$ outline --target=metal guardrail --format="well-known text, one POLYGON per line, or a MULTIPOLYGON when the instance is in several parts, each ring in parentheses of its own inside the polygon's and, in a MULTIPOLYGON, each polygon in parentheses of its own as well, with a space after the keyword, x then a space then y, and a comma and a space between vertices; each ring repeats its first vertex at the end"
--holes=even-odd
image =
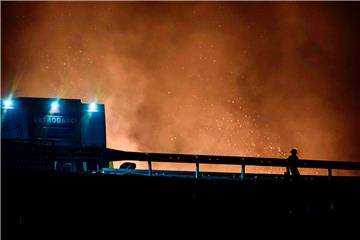
MULTIPOLYGON (((99 173, 101 163, 107 163, 113 161, 117 161, 132 160, 146 162, 148 163, 148 172, 151 177, 153 171, 152 164, 155 162, 182 163, 195 164, 195 177, 198 179, 200 171, 200 164, 241 165, 241 178, 243 179, 246 173, 246 166, 282 167, 288 167, 287 159, 229 156, 204 155, 188 154, 155 153, 137 152, 129 152, 106 148, 88 147, 64 146, 57 145, 52 142, 45 144, 43 143, 48 141, 20 140, 8 140, 2 139, 2 146, 6 147, 18 148, 31 146, 37 149, 39 156, 44 158, 43 154, 51 154, 48 158, 52 160, 56 166, 56 161, 62 161, 62 159, 70 159, 73 161, 79 161, 83 162, 90 161, 96 161, 97 165, 97 170, 99 173)), ((331 161, 315 160, 300 160, 296 166, 300 168, 308 168, 327 169, 329 179, 332 178, 334 169, 343 170, 349 170, 360 171, 360 162, 331 161)))
MULTIPOLYGON (((115 160, 128 160, 147 161, 149 165, 149 175, 151 175, 151 163, 154 162, 189 163, 195 164, 195 176, 199 176, 199 164, 212 164, 235 165, 241 165, 241 173, 242 179, 245 175, 246 166, 284 167, 288 167, 287 159, 269 158, 246 157, 232 156, 201 155, 183 154, 153 153, 126 152, 110 149, 106 149, 107 159, 114 161, 115 160)), ((303 168, 310 168, 327 169, 329 178, 333 177, 331 172, 335 169, 348 170, 360 170, 360 162, 329 161, 317 160, 299 160, 296 167, 303 168)))

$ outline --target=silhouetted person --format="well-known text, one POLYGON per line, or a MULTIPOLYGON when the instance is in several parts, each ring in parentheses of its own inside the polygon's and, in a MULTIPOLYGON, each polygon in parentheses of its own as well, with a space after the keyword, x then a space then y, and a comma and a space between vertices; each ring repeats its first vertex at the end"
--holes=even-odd
POLYGON ((299 176, 300 174, 298 168, 297 170, 297 166, 299 159, 297 155, 297 150, 295 148, 290 151, 291 155, 288 157, 287 161, 287 171, 286 173, 287 175, 291 173, 294 176, 299 176))

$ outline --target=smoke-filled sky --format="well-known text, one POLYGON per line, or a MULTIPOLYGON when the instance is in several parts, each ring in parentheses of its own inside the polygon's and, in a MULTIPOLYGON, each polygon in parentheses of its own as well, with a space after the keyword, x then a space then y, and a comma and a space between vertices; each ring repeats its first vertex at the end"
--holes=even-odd
POLYGON ((300 158, 315 159, 360 160, 360 98, 359 92, 360 54, 360 3, 306 2, 67 2, 1 2, 1 88, 2 97, 12 93, 16 96, 78 98, 85 102, 96 100, 106 105, 108 147, 125 150, 274 157, 285 157, 293 146, 298 147, 300 158))

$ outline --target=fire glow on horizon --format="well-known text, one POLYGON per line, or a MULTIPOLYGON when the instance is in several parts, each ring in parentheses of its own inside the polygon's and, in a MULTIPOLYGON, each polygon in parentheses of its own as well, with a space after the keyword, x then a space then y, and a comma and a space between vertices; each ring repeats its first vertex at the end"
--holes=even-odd
POLYGON ((355 57, 354 51, 358 51, 359 34, 354 35, 359 26, 358 13, 351 5, 345 6, 333 3, 224 3, 175 3, 73 2, 27 3, 7 2, 2 4, 2 95, 12 93, 16 96, 79 98, 86 102, 95 98, 106 105, 107 133, 108 147, 132 151, 166 152, 273 157, 286 157, 293 145, 300 149, 300 158, 315 159, 360 160, 359 139, 359 98, 353 90, 359 87, 359 83, 349 81, 358 74, 359 54, 355 57))

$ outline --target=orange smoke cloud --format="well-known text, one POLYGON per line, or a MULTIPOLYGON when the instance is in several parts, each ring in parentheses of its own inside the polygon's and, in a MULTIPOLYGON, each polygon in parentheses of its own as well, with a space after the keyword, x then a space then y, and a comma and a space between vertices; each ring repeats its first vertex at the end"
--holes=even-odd
POLYGON ((90 102, 95 98, 106 105, 107 133, 108 147, 127 150, 276 157, 285 157, 293 145, 298 147, 301 158, 353 160, 359 159, 359 98, 354 90, 360 84, 350 81, 359 73, 355 69, 359 62, 357 43, 359 39, 358 28, 358 14, 353 6, 330 3, 177 3, 103 3, 99 2, 25 3, 7 2, 2 4, 2 95, 13 92, 18 96, 80 98, 85 102, 90 102))

